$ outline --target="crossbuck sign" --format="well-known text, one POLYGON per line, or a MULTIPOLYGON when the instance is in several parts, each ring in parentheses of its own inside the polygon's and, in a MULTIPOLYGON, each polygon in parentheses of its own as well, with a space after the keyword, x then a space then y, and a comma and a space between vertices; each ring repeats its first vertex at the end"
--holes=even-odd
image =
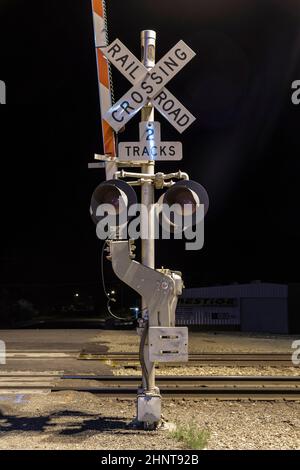
POLYGON ((113 43, 102 49, 104 55, 134 86, 115 104, 106 113, 103 117, 110 125, 113 129, 117 132, 149 102, 181 133, 187 129, 196 119, 177 99, 174 95, 167 90, 165 86, 196 54, 183 41, 179 41, 149 72, 146 67, 129 51, 118 38, 113 43))

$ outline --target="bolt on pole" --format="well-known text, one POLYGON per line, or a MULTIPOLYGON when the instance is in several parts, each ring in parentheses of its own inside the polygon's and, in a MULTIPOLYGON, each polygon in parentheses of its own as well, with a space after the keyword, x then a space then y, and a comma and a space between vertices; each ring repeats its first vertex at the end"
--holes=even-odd
MULTIPOLYGON (((141 186, 141 202, 143 206, 147 207, 148 219, 147 223, 148 231, 148 235, 147 239, 142 239, 142 263, 150 268, 155 269, 155 250, 154 227, 155 222, 153 209, 154 199, 154 185, 149 177, 149 180, 144 182, 141 186)), ((141 48, 142 62, 149 71, 155 66, 156 38, 156 32, 151 30, 146 30, 141 32, 141 48)), ((149 361, 149 350, 146 344, 144 352, 145 356, 144 357, 148 372, 148 386, 150 390, 155 390, 155 364, 149 361)), ((154 109, 151 103, 149 103, 141 110, 141 121, 148 122, 154 122, 154 109)), ((155 161, 149 161, 142 166, 142 173, 152 175, 155 173, 155 161)), ((148 306, 146 304, 144 299, 142 299, 142 311, 144 315, 148 306)), ((152 320, 149 315, 149 326, 152 326, 153 318, 152 320)), ((146 381, 144 376, 143 379, 143 387, 146 388, 146 381)), ((143 219, 141 223, 143 226, 143 219)))

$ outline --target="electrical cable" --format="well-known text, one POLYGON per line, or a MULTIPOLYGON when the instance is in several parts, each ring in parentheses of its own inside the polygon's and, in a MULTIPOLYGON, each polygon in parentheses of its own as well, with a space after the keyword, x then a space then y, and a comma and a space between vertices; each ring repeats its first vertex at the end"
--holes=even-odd
MULTIPOLYGON (((105 28, 106 46, 110 45, 109 44, 109 40, 108 25, 107 11, 106 0, 102 0, 103 6, 103 16, 105 28)), ((109 80, 110 86, 110 90, 112 105, 116 104, 115 103, 114 89, 113 82, 112 68, 110 62, 108 62, 109 80)))
POLYGON ((115 134, 116 150, 116 158, 120 157, 119 156, 118 150, 119 144, 118 146, 119 142, 119 136, 117 132, 113 133, 115 134))
POLYGON ((147 335, 148 337, 149 323, 147 320, 144 325, 139 348, 139 358, 143 374, 145 378, 146 382, 146 389, 149 390, 149 376, 144 356, 144 351, 147 335))
POLYGON ((101 269, 102 283, 104 294, 106 295, 107 299, 107 310, 109 314, 109 315, 118 320, 125 321, 127 321, 128 320, 124 318, 116 315, 112 312, 110 304, 112 300, 109 295, 106 288, 104 274, 104 254, 106 243, 104 241, 101 253, 101 269))
MULTIPOLYGON (((108 60, 108 71, 110 88, 111 102, 113 106, 115 103, 115 97, 113 79, 113 74, 111 64, 108 60)), ((105 28, 106 46, 110 45, 109 44, 108 21, 106 0, 102 0, 103 4, 103 16, 104 20, 105 28)), ((116 157, 118 157, 118 133, 114 132, 114 134, 116 142, 116 157)))
MULTIPOLYGON (((107 62, 108 66, 108 71, 109 85, 111 100, 112 105, 116 104, 115 103, 115 97, 113 79, 113 74, 111 64, 108 60, 107 62)), ((105 31, 105 38, 106 46, 110 45, 109 44, 108 20, 107 13, 107 9, 106 0, 102 0, 103 10, 103 15, 105 31)), ((114 131, 115 140, 116 142, 115 146, 116 150, 116 158, 118 158, 118 135, 119 134, 114 131)))

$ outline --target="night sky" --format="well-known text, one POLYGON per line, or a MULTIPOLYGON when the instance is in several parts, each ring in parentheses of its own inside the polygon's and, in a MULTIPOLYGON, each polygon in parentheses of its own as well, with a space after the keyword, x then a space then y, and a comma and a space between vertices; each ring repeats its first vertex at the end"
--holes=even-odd
MULTIPOLYGON (((151 0, 108 0, 109 33, 111 41, 117 37, 139 58, 139 34, 142 29, 155 29, 158 35, 157 60, 182 38, 198 55, 169 83, 168 88, 197 117, 197 121, 181 136, 156 112, 156 119, 162 122, 162 139, 183 141, 184 157, 182 162, 157 164, 157 169, 163 171, 187 171, 191 177, 205 186, 210 196, 210 208, 206 219, 205 246, 200 252, 184 252, 183 242, 157 242, 157 265, 182 270, 187 286, 208 283, 257 280, 283 282, 299 282, 299 240, 300 108, 291 104, 291 83, 300 77, 300 6, 298 0, 151 0)), ((7 85, 7 106, 1 106, 0 116, 1 194, 1 284, 75 282, 80 284, 100 282, 100 244, 89 216, 89 202, 93 190, 104 178, 104 170, 87 170, 94 154, 102 152, 99 105, 90 0, 2 0, 0 10, 0 77, 7 85)), ((115 94, 118 99, 131 85, 114 69, 115 94)), ((128 124, 122 140, 137 140, 139 115, 128 124)))

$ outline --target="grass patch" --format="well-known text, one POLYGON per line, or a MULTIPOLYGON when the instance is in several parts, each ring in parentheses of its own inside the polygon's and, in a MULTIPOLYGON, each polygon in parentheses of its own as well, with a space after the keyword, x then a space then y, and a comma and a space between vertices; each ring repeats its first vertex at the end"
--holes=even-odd
POLYGON ((171 436, 177 440, 183 443, 188 449, 197 450, 202 450, 206 446, 209 436, 209 432, 205 430, 201 430, 195 423, 190 423, 192 424, 180 425, 176 426, 176 430, 171 432, 171 436))

